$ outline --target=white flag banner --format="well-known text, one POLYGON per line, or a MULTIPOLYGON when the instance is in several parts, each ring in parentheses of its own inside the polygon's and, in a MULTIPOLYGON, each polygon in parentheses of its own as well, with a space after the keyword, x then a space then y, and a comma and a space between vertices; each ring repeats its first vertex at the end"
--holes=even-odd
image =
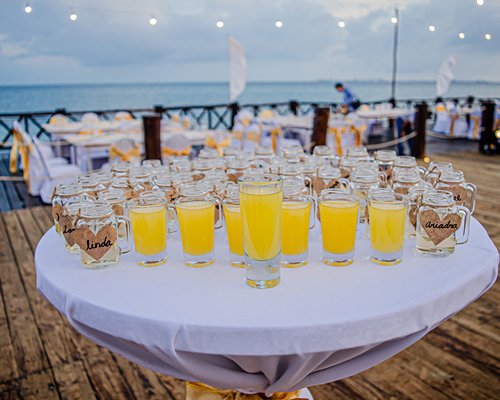
POLYGON ((245 90, 247 77, 247 65, 245 53, 243 46, 231 36, 228 36, 229 62, 229 92, 230 102, 235 102, 240 94, 245 90))
POLYGON ((443 96, 447 92, 454 77, 454 70, 458 62, 458 57, 453 55, 446 58, 441 65, 438 74, 436 85, 437 96, 443 96))

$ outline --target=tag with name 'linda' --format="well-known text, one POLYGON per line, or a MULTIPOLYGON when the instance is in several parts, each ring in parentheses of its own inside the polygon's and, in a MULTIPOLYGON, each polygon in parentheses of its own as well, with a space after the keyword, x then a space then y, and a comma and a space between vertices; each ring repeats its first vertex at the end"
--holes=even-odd
POLYGON ((86 226, 77 228, 73 233, 74 240, 80 248, 80 251, 83 251, 95 260, 98 261, 111 249, 116 242, 117 238, 117 233, 116 228, 110 224, 103 227, 95 234, 86 226))

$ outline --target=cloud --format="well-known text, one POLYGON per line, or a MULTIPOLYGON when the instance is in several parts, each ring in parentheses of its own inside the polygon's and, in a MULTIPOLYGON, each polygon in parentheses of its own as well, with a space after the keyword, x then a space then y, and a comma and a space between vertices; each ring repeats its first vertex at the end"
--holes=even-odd
MULTIPOLYGON (((227 78, 227 34, 233 35, 244 45, 247 54, 250 78, 260 80, 348 79, 377 79, 390 77, 394 25, 389 22, 396 2, 392 0, 238 0, 146 0, 140 3, 135 0, 88 0, 74 5, 79 17, 76 22, 70 22, 68 8, 52 2, 37 2, 31 14, 25 14, 18 2, 0 2, 0 13, 3 17, 0 36, 1 83, 16 82, 20 76, 39 81, 76 80, 124 80, 128 81, 161 80, 214 80, 227 78), (153 13, 158 20, 157 26, 149 26, 148 21, 153 13), (214 25, 220 18, 225 22, 224 29, 217 29, 214 25), (277 18, 285 23, 283 29, 277 29, 274 24, 277 18), (346 21, 346 29, 337 27, 339 17, 346 21)), ((400 2, 400 26, 399 74, 408 79, 434 78, 440 63, 449 54, 459 54, 461 61, 456 73, 459 79, 500 79, 495 69, 500 54, 500 4, 490 1, 480 8, 471 0, 406 0, 400 2), (432 22, 438 30, 431 34, 426 28, 432 22), (486 32, 493 34, 493 41, 483 40, 486 32), (457 34, 464 31, 467 39, 459 40, 457 34)))
POLYGON ((9 58, 16 58, 25 55, 29 54, 29 48, 24 44, 18 43, 10 40, 7 34, 0 34, 0 55, 9 58))

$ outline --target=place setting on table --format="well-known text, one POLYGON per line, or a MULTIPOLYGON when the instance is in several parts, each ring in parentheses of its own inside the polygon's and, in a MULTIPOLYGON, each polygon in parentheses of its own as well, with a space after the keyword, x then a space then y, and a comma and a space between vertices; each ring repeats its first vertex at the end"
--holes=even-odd
POLYGON ((151 370, 185 380, 187 400, 263 399, 313 399, 307 387, 332 382, 357 374, 394 356, 482 295, 496 281, 499 253, 483 227, 473 216, 478 189, 449 163, 435 162, 420 167, 412 156, 397 156, 393 150, 381 150, 370 155, 364 147, 348 147, 341 158, 325 146, 317 146, 310 155, 297 145, 275 151, 259 147, 249 153, 229 146, 221 151, 204 147, 195 158, 171 155, 164 164, 158 160, 144 160, 141 165, 123 162, 111 164, 111 170, 90 173, 56 187, 52 201, 53 226, 40 241, 35 254, 38 290, 64 315, 78 332, 116 353, 151 370))

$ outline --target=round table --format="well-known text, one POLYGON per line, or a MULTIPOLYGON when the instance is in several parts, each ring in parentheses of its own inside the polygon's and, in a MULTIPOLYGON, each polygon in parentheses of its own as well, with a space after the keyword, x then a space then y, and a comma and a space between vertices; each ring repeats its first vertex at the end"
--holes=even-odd
POLYGON ((87 270, 80 265, 78 256, 68 254, 53 228, 44 235, 36 249, 37 288, 67 318, 77 331, 105 347, 152 370, 190 381, 198 381, 220 388, 235 389, 247 393, 292 391, 345 378, 367 369, 389 358, 423 337, 429 331, 476 299, 495 282, 499 260, 498 252, 482 226, 472 218, 469 244, 457 247, 455 254, 445 258, 426 257, 416 253, 415 240, 407 240, 402 264, 391 267, 378 266, 368 261, 369 242, 362 232, 358 234, 354 265, 342 268, 321 264, 321 240, 319 227, 311 231, 308 266, 296 269, 282 269, 281 284, 274 289, 258 290, 245 286, 245 271, 228 265, 227 246, 222 229, 216 232, 216 264, 205 268, 195 269, 183 266, 181 245, 178 233, 168 238, 169 260, 164 266, 149 269, 137 266, 134 252, 123 256, 118 265, 102 270, 87 270))

